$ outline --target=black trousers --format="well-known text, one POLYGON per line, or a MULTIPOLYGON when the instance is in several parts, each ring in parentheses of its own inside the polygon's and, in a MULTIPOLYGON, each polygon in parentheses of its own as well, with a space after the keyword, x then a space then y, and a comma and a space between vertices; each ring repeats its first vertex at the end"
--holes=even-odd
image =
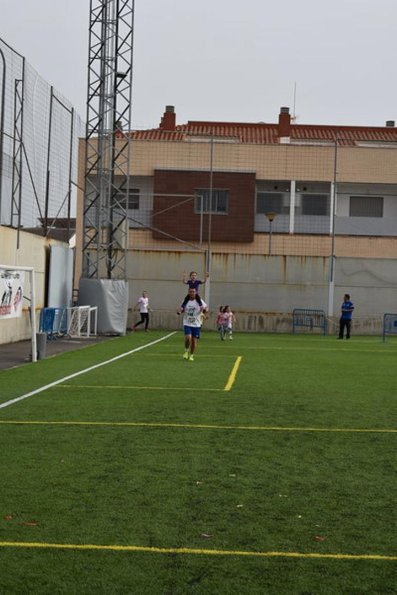
POLYGON ((145 323, 145 330, 147 330, 149 323, 149 313, 140 313, 140 315, 141 319, 135 324, 133 328, 135 328, 140 325, 140 324, 145 323))
POLYGON ((341 317, 340 319, 339 334, 339 338, 343 340, 344 330, 346 326, 346 338, 348 339, 350 338, 351 324, 351 319, 345 319, 341 317))

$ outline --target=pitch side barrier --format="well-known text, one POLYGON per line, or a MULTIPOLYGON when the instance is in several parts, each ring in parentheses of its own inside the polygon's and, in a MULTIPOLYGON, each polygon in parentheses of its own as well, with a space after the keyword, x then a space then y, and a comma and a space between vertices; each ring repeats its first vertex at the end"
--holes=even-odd
POLYGON ((327 332, 327 320, 325 312, 323 310, 311 309, 297 309, 299 308, 293 310, 292 323, 292 331, 294 335, 297 328, 302 327, 310 329, 311 331, 315 328, 322 329, 324 336, 327 332))
POLYGON ((40 332, 46 333, 49 339, 54 339, 67 333, 67 307, 62 307, 52 308, 48 307, 42 309, 40 313, 40 332))
POLYGON ((97 335, 97 328, 98 308, 89 306, 77 306, 75 307, 49 307, 41 309, 40 318, 40 332, 46 333, 48 339, 53 339, 66 336, 73 338, 89 338, 97 335))
POLYGON ((395 313, 385 313, 383 317, 383 324, 382 337, 384 343, 386 339, 386 335, 397 335, 397 314, 395 313))

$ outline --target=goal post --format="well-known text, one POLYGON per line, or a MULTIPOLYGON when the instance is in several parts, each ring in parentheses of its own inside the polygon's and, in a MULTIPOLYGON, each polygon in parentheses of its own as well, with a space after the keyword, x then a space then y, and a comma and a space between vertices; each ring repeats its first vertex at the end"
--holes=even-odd
POLYGON ((386 339, 386 335, 397 335, 397 313, 385 313, 383 317, 383 324, 382 337, 384 343, 386 339))
POLYGON ((88 306, 79 306, 68 308, 68 327, 67 334, 72 338, 89 338, 97 335, 98 307, 88 306))
POLYGON ((315 328, 322 330, 324 336, 327 332, 327 319, 324 310, 301 308, 296 308, 293 310, 292 321, 292 333, 295 334, 298 327, 307 327, 311 332, 315 328))
POLYGON ((1 302, 0 309, 0 319, 4 318, 16 318, 20 316, 22 311, 22 298, 28 299, 30 304, 29 309, 30 314, 31 336, 32 362, 37 362, 37 339, 36 335, 37 331, 36 316, 36 297, 35 274, 34 267, 28 267, 16 265, 0 264, 0 276, 2 284, 2 289, 0 297, 1 302), (25 296, 23 284, 20 273, 23 273, 22 279, 27 272, 29 280, 29 297, 25 296))

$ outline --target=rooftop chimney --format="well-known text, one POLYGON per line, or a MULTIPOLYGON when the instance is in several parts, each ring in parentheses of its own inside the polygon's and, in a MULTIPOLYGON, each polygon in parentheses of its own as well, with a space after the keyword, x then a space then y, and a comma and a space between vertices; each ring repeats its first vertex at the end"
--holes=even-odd
POLYGON ((393 120, 387 120, 385 124, 386 127, 395 127, 395 121, 393 120))
POLYGON ((165 111, 163 115, 160 123, 159 128, 163 130, 174 131, 176 126, 176 117, 175 110, 174 106, 169 105, 165 107, 165 111))
POLYGON ((289 111, 289 107, 281 107, 280 110, 278 126, 278 137, 289 137, 290 135, 291 117, 289 111))

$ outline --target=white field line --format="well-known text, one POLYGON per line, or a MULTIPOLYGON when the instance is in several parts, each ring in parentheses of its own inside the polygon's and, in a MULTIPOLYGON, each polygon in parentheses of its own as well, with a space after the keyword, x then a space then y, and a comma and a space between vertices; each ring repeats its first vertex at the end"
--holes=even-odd
POLYGON ((110 359, 95 365, 89 367, 55 381, 32 391, 23 395, 0 404, 0 409, 7 407, 32 396, 37 394, 71 379, 113 362, 154 345, 176 334, 176 330, 161 338, 114 357, 110 359))

